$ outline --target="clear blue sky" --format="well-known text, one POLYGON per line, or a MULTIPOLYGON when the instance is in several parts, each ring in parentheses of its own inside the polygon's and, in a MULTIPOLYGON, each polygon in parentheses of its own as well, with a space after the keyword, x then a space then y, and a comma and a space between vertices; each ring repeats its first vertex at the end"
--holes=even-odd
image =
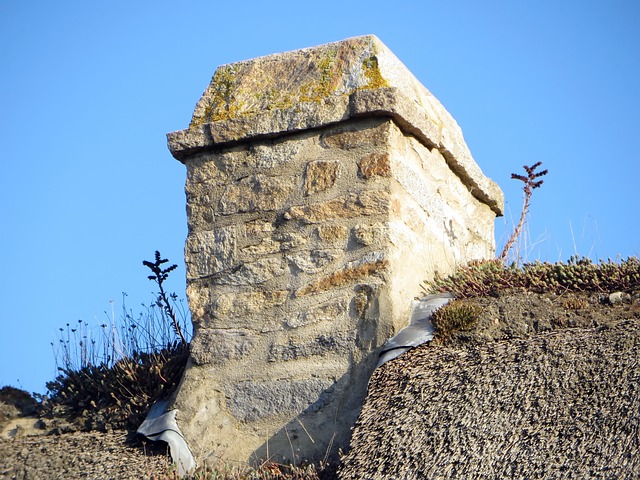
POLYGON ((496 222, 496 238, 501 246, 521 209, 521 185, 509 177, 524 165, 542 161, 550 172, 542 188, 535 193, 528 227, 532 248, 525 251, 527 260, 566 260, 575 253, 596 259, 640 255, 640 226, 638 210, 638 113, 640 109, 640 4, 633 0, 446 1, 351 2, 328 0, 321 2, 111 1, 107 2, 0 0, 0 259, 0 385, 9 384, 40 392, 55 373, 50 343, 56 340, 57 327, 82 319, 97 326, 114 299, 118 309, 122 292, 127 291, 130 308, 151 300, 153 287, 141 262, 158 249, 180 266, 169 288, 182 294, 184 287, 183 247, 186 231, 183 166, 168 154, 165 133, 186 128, 196 103, 218 65, 371 33, 377 35, 448 109, 461 126, 474 157, 485 173, 504 188, 508 214, 496 222))

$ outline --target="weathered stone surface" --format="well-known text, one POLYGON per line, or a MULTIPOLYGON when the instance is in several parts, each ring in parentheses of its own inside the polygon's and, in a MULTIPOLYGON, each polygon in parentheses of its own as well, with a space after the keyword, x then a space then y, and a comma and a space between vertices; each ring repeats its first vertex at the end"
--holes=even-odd
MULTIPOLYGON (((206 91, 196 107, 191 124, 193 126, 229 119, 246 118, 268 112, 283 111, 295 106, 308 105, 315 110, 321 110, 323 100, 333 97, 347 96, 356 89, 376 88, 387 83, 379 72, 377 56, 393 54, 380 51, 384 46, 374 37, 358 37, 336 43, 279 54, 276 61, 274 56, 262 57, 219 67, 206 91)), ((312 112, 308 110, 302 118, 309 117, 312 112)), ((290 124, 285 130, 293 129, 290 124)))
POLYGON ((376 275, 382 275, 384 270, 388 265, 388 260, 384 258, 384 255, 375 254, 368 255, 357 261, 351 262, 345 267, 304 286, 296 291, 296 296, 300 297, 311 294, 315 294, 326 291, 330 289, 343 287, 343 286, 369 276, 376 275))
POLYGON ((240 421, 254 421, 265 417, 286 415, 291 412, 312 411, 318 411, 329 401, 332 387, 334 383, 331 379, 310 378, 306 379, 279 379, 267 382, 249 381, 236 383, 226 388, 229 399, 228 405, 232 414, 240 421))
POLYGON ((281 248, 281 244, 277 242, 270 238, 264 238, 259 244, 251 245, 242 248, 241 251, 244 255, 251 257, 251 256, 260 255, 270 254, 274 253, 279 252, 281 248))
POLYGON ((288 290, 276 290, 274 291, 255 291, 230 293, 219 295, 216 300, 213 307, 213 313, 216 317, 235 319, 240 319, 246 316, 255 314, 284 304, 288 294, 288 290))
POLYGON ((191 343, 190 350, 192 360, 199 365, 215 365, 222 364, 229 360, 237 359, 245 356, 249 354, 253 348, 256 341, 256 335, 244 330, 208 329, 200 329, 191 343))
POLYGON ((187 273, 187 278, 193 278, 209 276, 230 268, 235 265, 237 257, 236 247, 237 233, 235 226, 217 228, 215 231, 205 231, 192 233, 187 239, 186 248, 188 254, 186 259, 187 273))
POLYGON ((253 257, 283 252, 303 246, 308 242, 308 239, 294 232, 276 232, 270 237, 262 238, 262 240, 258 243, 245 246, 239 251, 246 257, 253 257))
POLYGON ((386 213, 389 208, 389 192, 380 190, 375 191, 365 191, 358 194, 351 193, 328 201, 315 204, 300 206, 293 206, 285 212, 285 218, 291 220, 300 220, 305 223, 317 223, 335 219, 362 216, 380 215, 386 213))
POLYGON ((288 122, 288 131, 292 132, 318 128, 346 118, 350 102, 348 96, 328 97, 322 100, 322 108, 318 109, 316 104, 310 103, 303 103, 270 112, 259 113, 252 115, 211 122, 204 127, 205 138, 201 139, 203 145, 211 144, 222 145, 234 144, 240 138, 261 138, 274 132, 283 132, 284 124, 288 122))
POLYGON ((191 188, 194 186, 207 182, 225 182, 229 177, 229 173, 225 170, 224 162, 205 153, 190 158, 187 168, 187 185, 191 188))
POLYGON ((205 130, 205 126, 202 125, 184 130, 167 133, 168 147, 173 154, 178 159, 184 159, 189 155, 202 150, 203 147, 209 143, 205 130))
POLYGON ((339 225, 329 225, 328 224, 317 226, 315 232, 319 239, 326 244, 338 244, 343 243, 347 240, 348 230, 345 226, 339 225))
POLYGON ((268 361, 272 362, 281 361, 288 361, 315 356, 320 356, 328 354, 334 354, 347 355, 353 347, 355 343, 355 335, 342 332, 332 334, 321 334, 314 338, 309 342, 302 339, 289 339, 289 341, 283 344, 273 344, 269 351, 268 361))
POLYGON ((306 273, 315 273, 319 271, 324 267, 340 259, 344 256, 344 251, 335 249, 318 249, 306 252, 302 252, 285 256, 287 259, 296 269, 306 273))
POLYGON ((214 229, 214 224, 216 209, 210 205, 200 205, 194 202, 189 204, 186 207, 188 231, 206 230, 205 231, 214 229))
POLYGON ((387 232, 387 228, 381 223, 377 223, 373 224, 359 224, 353 227, 352 232, 354 238, 359 244, 367 246, 372 245, 383 239, 387 232))
POLYGON ((334 322, 341 318, 347 311, 347 304, 345 300, 341 299, 339 300, 319 305, 308 309, 293 315, 285 321, 285 327, 294 328, 310 325, 325 321, 332 321, 334 322))
POLYGON ((374 296, 374 292, 378 289, 370 285, 358 285, 355 287, 354 306, 356 312, 359 318, 365 318, 371 305, 372 300, 374 296))
POLYGON ((335 183, 338 173, 338 163, 334 161, 314 161, 308 163, 306 167, 304 188, 305 192, 305 195, 308 195, 326 190, 332 187, 335 183))
POLYGON ((354 128, 340 128, 324 134, 320 138, 320 144, 325 148, 337 148, 345 150, 350 150, 362 147, 367 147, 380 148, 385 144, 386 138, 386 126, 383 125, 374 129, 369 129, 365 131, 354 128))
POLYGON ((298 142, 288 141, 282 142, 269 142, 252 146, 251 151, 255 168, 262 169, 273 169, 287 164, 293 160, 300 150, 301 146, 298 142))
POLYGON ((244 226, 245 234, 249 237, 258 236, 262 237, 265 233, 266 234, 270 233, 274 231, 274 226, 272 222, 258 219, 259 220, 252 220, 245 223, 244 226))
POLYGON ((391 166, 389 160, 389 155, 386 153, 373 153, 361 158, 358 162, 359 173, 364 179, 368 179, 374 176, 389 177, 391 176, 391 166))
POLYGON ((284 272, 281 259, 271 257, 257 260, 253 262, 248 262, 243 264, 236 270, 232 272, 223 274, 215 279, 215 283, 221 285, 234 285, 238 286, 245 285, 254 285, 261 284, 275 277, 282 275, 284 272))
POLYGON ((308 239, 301 235, 297 233, 293 232, 279 232, 274 235, 275 240, 280 243, 280 247, 281 251, 285 251, 300 247, 306 245, 308 239))
POLYGON ((285 179, 258 174, 240 180, 239 182, 229 185, 225 190, 220 201, 221 213, 226 215, 236 213, 274 210, 283 204, 285 199, 290 195, 293 190, 293 186, 285 179))

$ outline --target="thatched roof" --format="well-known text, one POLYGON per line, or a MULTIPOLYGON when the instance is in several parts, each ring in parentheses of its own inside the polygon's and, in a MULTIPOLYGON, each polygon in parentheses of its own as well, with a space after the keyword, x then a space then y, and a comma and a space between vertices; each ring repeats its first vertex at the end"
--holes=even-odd
POLYGON ((475 331, 461 335, 446 344, 431 343, 415 349, 384 365, 373 373, 368 395, 353 433, 350 450, 344 458, 340 473, 342 479, 486 478, 640 478, 640 303, 612 306, 588 304, 581 298, 521 296, 479 300, 485 309, 475 331))

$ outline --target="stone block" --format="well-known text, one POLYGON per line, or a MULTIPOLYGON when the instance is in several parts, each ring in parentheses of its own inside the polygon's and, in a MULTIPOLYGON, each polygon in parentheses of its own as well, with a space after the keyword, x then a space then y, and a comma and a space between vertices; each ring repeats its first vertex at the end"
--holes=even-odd
POLYGON ((381 223, 375 223, 373 224, 357 224, 352 229, 353 238, 360 244, 365 246, 369 246, 384 240, 387 234, 387 227, 381 223))
POLYGON ((187 252, 186 264, 188 278, 196 278, 210 276, 228 269, 234 266, 237 260, 237 253, 236 249, 237 239, 237 230, 235 226, 221 227, 213 231, 194 232, 188 236, 185 248, 187 252))
POLYGON ((357 261, 351 262, 345 267, 330 274, 322 277, 298 289, 295 293, 297 297, 320 293, 331 289, 340 288, 370 276, 382 276, 389 263, 387 259, 381 254, 368 255, 357 261))
POLYGON ((216 285, 232 285, 236 286, 259 285, 264 283, 273 278, 283 275, 285 271, 283 265, 282 259, 275 257, 261 258, 253 262, 247 262, 241 265, 232 272, 224 273, 216 277, 214 281, 216 285))
POLYGON ((297 270, 307 273, 315 273, 320 271, 326 266, 331 264, 344 257, 344 251, 336 249, 314 249, 314 250, 287 255, 286 257, 290 264, 297 270))
POLYGON ((321 322, 336 322, 344 316, 347 310, 347 302, 343 299, 322 304, 303 310, 296 314, 295 311, 285 322, 285 326, 289 328, 296 328, 315 324, 321 322))
POLYGON ((338 173, 338 163, 335 161, 314 161, 308 163, 306 167, 304 189, 305 195, 309 195, 315 193, 324 191, 332 187, 336 181, 338 173))
POLYGON ((293 160, 300 150, 301 146, 299 142, 291 141, 278 142, 274 141, 270 141, 261 144, 257 144, 250 147, 251 156, 256 169, 273 169, 290 164, 293 160))
POLYGON ((298 233, 292 232, 279 232, 274 235, 275 241, 279 242, 281 251, 286 251, 307 245, 308 239, 302 235, 298 233))
POLYGON ((263 235, 272 233, 275 229, 272 222, 259 219, 257 220, 252 220, 245 223, 244 228, 246 236, 251 237, 257 236, 262 237, 263 235))
POLYGON ((245 330, 211 329, 199 329, 197 334, 191 343, 190 350, 191 359, 198 365, 219 365, 231 360, 236 360, 249 354, 252 350, 257 339, 255 334, 245 330))
POLYGON ((262 212, 275 210, 285 203, 285 199, 293 192, 293 186, 287 179, 258 174, 242 179, 238 182, 227 186, 220 201, 220 210, 222 214, 226 215, 238 213, 253 212, 262 212))
POLYGON ((225 167, 225 163, 220 161, 218 157, 205 154, 200 154, 192 158, 187 169, 187 184, 189 189, 207 182, 222 183, 228 180, 229 174, 225 167))
POLYGON ((280 251, 281 247, 281 244, 270 238, 264 238, 259 244, 251 245, 242 248, 241 251, 245 256, 250 258, 252 257, 276 253, 280 251))
POLYGON ((301 379, 275 379, 267 382, 257 381, 247 381, 235 383, 226 388, 229 410, 236 419, 242 422, 249 422, 270 417, 277 417, 286 416, 300 412, 316 412, 329 402, 334 381, 330 379, 314 378, 305 378, 301 379))
POLYGON ((338 225, 327 224, 323 225, 319 225, 315 230, 317 236, 319 240, 325 244, 338 244, 346 242, 348 233, 348 229, 342 225, 338 225))
POLYGON ((363 216, 381 215, 387 213, 389 209, 389 192, 382 190, 376 190, 372 191, 365 191, 358 194, 350 193, 327 201, 309 205, 294 206, 288 209, 284 214, 284 218, 288 220, 298 220, 308 224, 319 223, 342 218, 349 218, 363 216))
POLYGON ((391 177, 391 167, 388 153, 372 153, 359 159, 358 164, 359 173, 362 178, 367 179, 375 176, 386 177, 391 177))
POLYGON ((330 131, 320 136, 320 144, 327 149, 336 148, 344 150, 352 150, 358 148, 384 148, 386 141, 386 123, 375 128, 363 130, 352 127, 341 127, 330 131))
POLYGON ((329 334, 322 334, 315 337, 310 341, 303 338, 290 339, 285 343, 275 343, 271 345, 268 357, 269 362, 289 361, 330 354, 345 356, 351 351, 355 344, 355 335, 343 332, 337 332, 329 334))
MULTIPOLYGON (((212 312, 214 316, 221 318, 234 320, 237 325, 243 323, 243 318, 281 306, 286 302, 288 290, 270 290, 268 291, 260 291, 238 292, 222 294, 218 296, 213 305, 212 312)), ((261 326, 255 323, 254 328, 258 328, 261 326)))
POLYGON ((358 285, 354 288, 355 294, 353 302, 354 302, 354 308, 358 317, 361 318, 366 318, 371 306, 375 293, 378 288, 371 285, 365 285, 358 285))

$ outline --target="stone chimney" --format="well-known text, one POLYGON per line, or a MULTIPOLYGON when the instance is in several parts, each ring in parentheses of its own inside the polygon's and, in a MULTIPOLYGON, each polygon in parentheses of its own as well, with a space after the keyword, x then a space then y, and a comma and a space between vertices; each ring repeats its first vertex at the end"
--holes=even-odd
POLYGON ((346 447, 382 343, 408 323, 411 302, 420 292, 420 284, 438 271, 444 275, 467 261, 495 256, 494 219, 503 209, 503 193, 476 165, 453 118, 387 47, 372 35, 221 66, 197 105, 188 129, 168 134, 169 149, 187 168, 188 237, 186 241, 187 293, 194 325, 191 358, 173 404, 179 411, 177 420, 195 457, 201 462, 315 461, 335 456, 338 448, 346 447))

